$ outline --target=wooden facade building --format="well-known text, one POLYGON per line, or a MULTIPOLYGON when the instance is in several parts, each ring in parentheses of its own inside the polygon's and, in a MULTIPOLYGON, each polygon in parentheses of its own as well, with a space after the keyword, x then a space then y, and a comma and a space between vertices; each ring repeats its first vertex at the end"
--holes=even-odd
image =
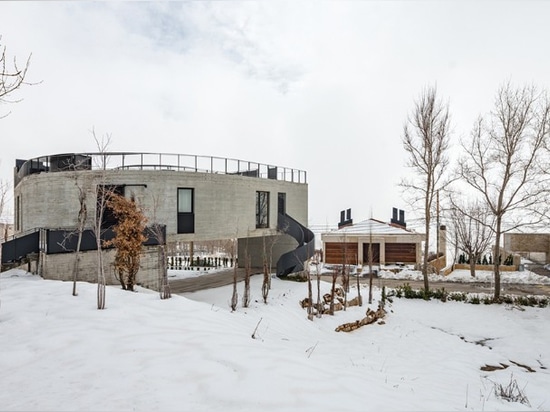
POLYGON ((357 223, 344 226, 330 232, 323 233, 321 237, 323 245, 323 254, 324 262, 330 264, 346 264, 363 266, 369 263, 369 244, 372 252, 372 263, 376 265, 405 264, 416 264, 421 262, 422 250, 422 243, 425 235, 406 229, 403 224, 387 223, 374 219, 369 219, 357 223))

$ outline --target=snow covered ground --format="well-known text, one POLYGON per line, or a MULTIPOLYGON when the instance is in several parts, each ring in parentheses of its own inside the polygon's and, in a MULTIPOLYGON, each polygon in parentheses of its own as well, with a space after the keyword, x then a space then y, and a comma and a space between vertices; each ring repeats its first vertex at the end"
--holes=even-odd
MULTIPOLYGON (((252 301, 250 307, 230 312, 231 285, 161 300, 155 292, 140 288, 137 293, 126 292, 115 286, 107 288, 107 310, 96 310, 96 284, 78 283, 78 297, 71 296, 71 283, 45 280, 19 270, 13 270, 0 275, 0 409, 8 411, 82 410, 151 411, 268 411, 495 410, 550 410, 550 358, 550 308, 527 308, 523 311, 507 305, 473 305, 464 303, 397 299, 388 308, 385 325, 371 324, 350 333, 334 332, 335 326, 362 318, 367 307, 356 307, 309 322, 298 302, 306 296, 306 285, 274 278, 267 305, 260 301, 260 277, 252 277, 252 301), (508 402, 495 396, 496 385, 506 386, 515 381, 529 400, 529 405, 508 402), (480 370, 484 365, 509 367, 489 372, 480 370)), ((372 308, 376 309, 381 291, 375 290, 372 308)), ((329 285, 323 282, 323 290, 328 291, 329 285)))

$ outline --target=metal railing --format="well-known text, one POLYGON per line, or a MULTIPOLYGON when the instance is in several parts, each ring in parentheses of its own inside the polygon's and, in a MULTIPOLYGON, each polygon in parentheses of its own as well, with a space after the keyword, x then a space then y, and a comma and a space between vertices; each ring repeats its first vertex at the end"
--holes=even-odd
POLYGON ((307 172, 302 170, 230 158, 185 154, 120 152, 107 152, 105 153, 75 153, 48 155, 26 160, 20 160, 16 161, 15 185, 26 176, 36 173, 44 173, 77 170, 156 170, 227 174, 278 180, 297 183, 307 183, 307 172))

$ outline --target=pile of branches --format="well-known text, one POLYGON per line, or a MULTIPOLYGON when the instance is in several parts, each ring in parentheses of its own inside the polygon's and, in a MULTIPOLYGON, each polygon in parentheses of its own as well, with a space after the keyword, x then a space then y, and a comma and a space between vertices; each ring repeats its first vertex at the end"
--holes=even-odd
POLYGON ((331 293, 327 293, 323 295, 322 301, 318 304, 309 300, 307 297, 300 301, 300 306, 305 309, 311 306, 317 311, 314 315, 321 314, 332 314, 333 311, 338 311, 343 310, 348 307, 354 306, 358 306, 361 304, 360 295, 350 300, 345 300, 344 296, 345 296, 343 288, 339 287, 335 289, 334 298, 334 302, 331 293))
POLYGON ((374 311, 368 308, 366 312, 366 316, 362 319, 340 325, 334 330, 337 332, 350 332, 355 330, 365 325, 368 325, 377 322, 380 324, 384 324, 383 318, 385 317, 386 313, 383 302, 379 302, 378 310, 374 311))

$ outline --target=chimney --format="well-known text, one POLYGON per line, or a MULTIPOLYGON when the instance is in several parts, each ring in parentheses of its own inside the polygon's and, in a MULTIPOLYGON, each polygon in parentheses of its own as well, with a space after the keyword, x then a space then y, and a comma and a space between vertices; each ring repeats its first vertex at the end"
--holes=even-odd
POLYGON ((391 224, 399 226, 406 229, 405 214, 404 210, 399 209, 399 210, 396 208, 392 208, 392 215, 391 224))
POLYGON ((351 209, 346 209, 348 210, 342 210, 340 213, 340 222, 338 223, 338 227, 339 229, 343 227, 348 226, 353 224, 353 222, 351 218, 351 209))

